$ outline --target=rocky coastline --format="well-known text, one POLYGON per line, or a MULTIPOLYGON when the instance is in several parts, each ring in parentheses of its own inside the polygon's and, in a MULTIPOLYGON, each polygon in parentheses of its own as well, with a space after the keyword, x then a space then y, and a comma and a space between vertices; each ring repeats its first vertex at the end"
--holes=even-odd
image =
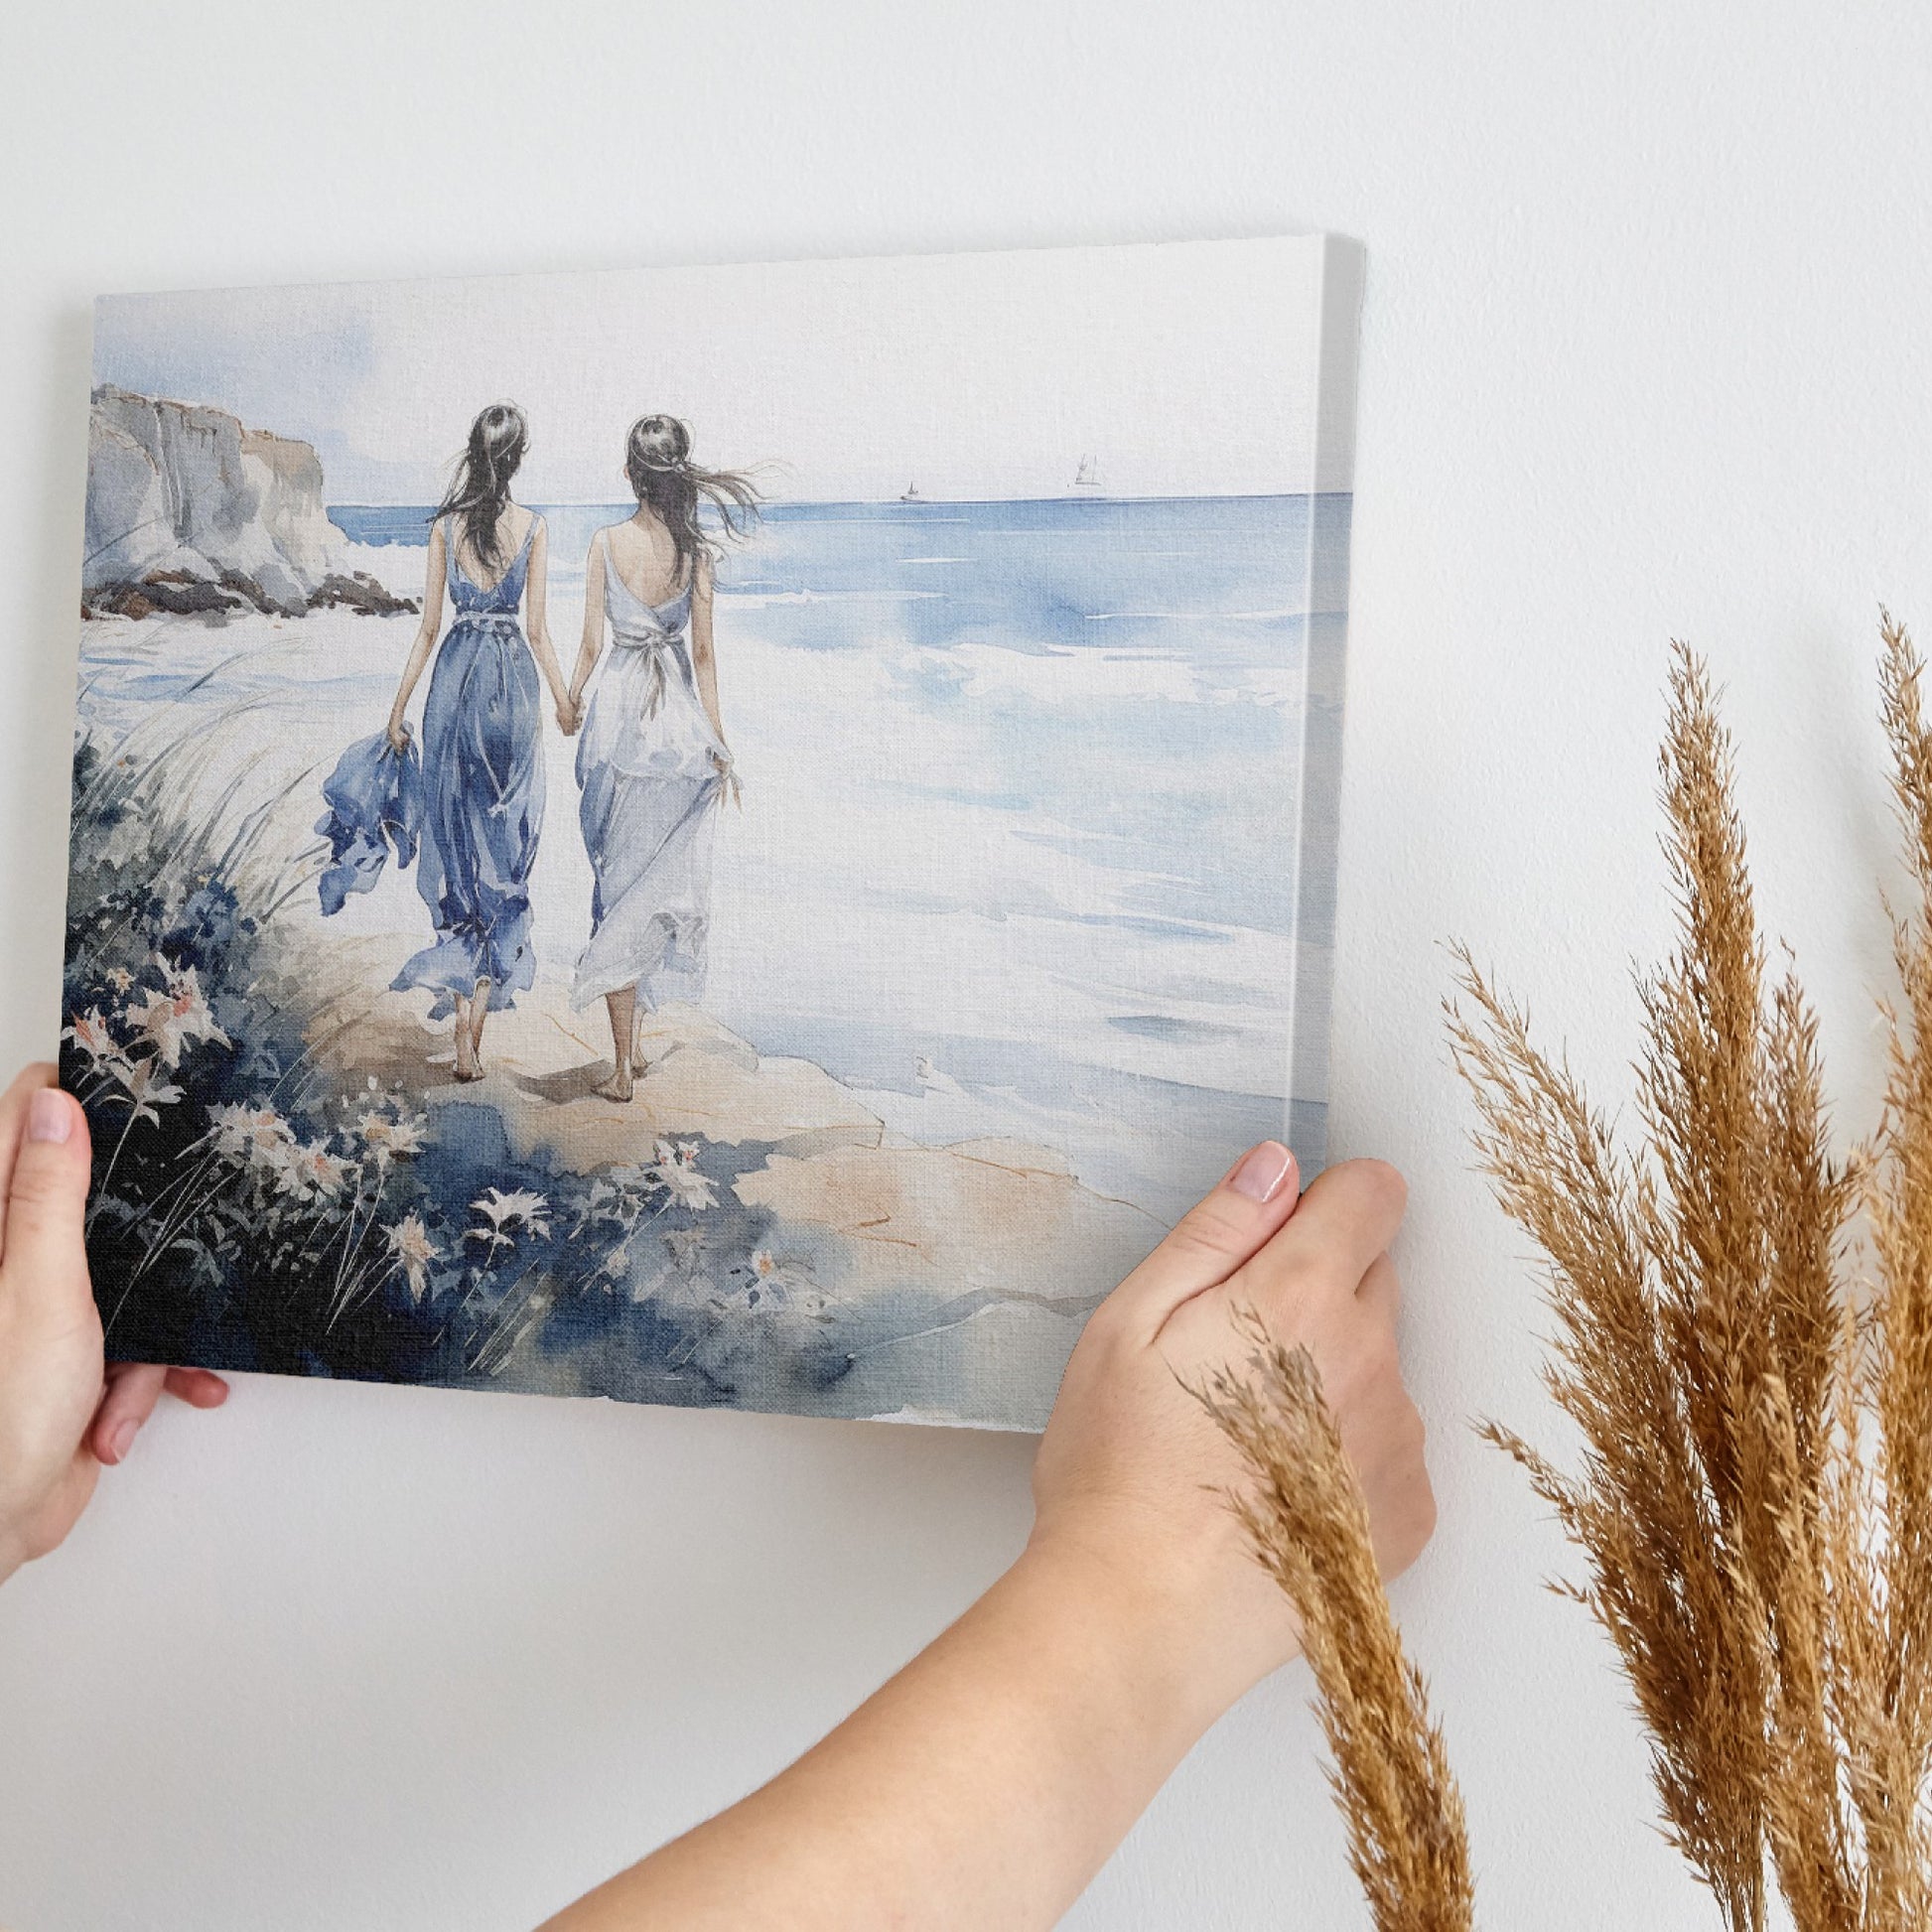
POLYGON ((248 612, 289 618, 328 608, 383 617, 420 610, 416 600, 398 596, 348 561, 348 547, 327 515, 321 458, 309 443, 248 427, 227 411, 101 385, 91 394, 86 531, 80 605, 82 618, 188 616, 215 621, 248 612))

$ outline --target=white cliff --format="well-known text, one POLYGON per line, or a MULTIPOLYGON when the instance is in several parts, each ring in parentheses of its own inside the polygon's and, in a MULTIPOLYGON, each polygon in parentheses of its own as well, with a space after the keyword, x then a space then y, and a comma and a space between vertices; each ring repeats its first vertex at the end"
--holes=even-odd
POLYGON ((82 600, 138 617, 148 608, 220 612, 237 600, 284 613, 300 613, 316 602, 362 602, 363 591, 380 592, 368 579, 348 574, 344 541, 326 514, 323 468, 312 445, 250 428, 220 408, 142 396, 105 384, 92 393, 82 600))

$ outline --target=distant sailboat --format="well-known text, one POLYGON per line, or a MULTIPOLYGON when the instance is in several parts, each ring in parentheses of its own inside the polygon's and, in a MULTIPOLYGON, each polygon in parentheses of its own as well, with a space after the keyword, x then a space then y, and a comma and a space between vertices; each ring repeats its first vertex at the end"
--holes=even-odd
POLYGON ((911 504, 928 500, 919 490, 915 480, 909 482, 899 500, 911 504))
POLYGON ((1083 455, 1079 461, 1077 472, 1070 487, 1075 492, 1100 492, 1102 485, 1097 473, 1095 459, 1089 455, 1083 455))

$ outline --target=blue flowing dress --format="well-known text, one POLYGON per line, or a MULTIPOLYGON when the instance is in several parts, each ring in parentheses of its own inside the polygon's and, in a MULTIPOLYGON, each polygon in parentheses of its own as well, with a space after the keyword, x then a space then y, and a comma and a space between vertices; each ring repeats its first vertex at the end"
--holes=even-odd
POLYGON ((391 985, 397 990, 425 987, 437 993, 430 1017, 445 1017, 486 977, 489 1011, 513 1006, 513 994, 534 984, 535 954, 530 932, 529 879, 536 856, 544 803, 539 675, 516 615, 523 598, 531 547, 541 519, 534 516, 517 555, 497 582, 486 589, 472 582, 457 563, 457 529, 446 523, 446 588, 457 617, 440 647, 433 670, 423 720, 423 834, 417 884, 436 927, 436 942, 410 959, 391 985))
POLYGON ((688 633, 691 611, 690 589, 659 605, 646 605, 623 584, 611 560, 606 536, 606 609, 612 643, 577 750, 581 829, 594 872, 592 937, 577 966, 571 1002, 578 1008, 625 987, 634 987, 639 1008, 650 1012, 669 1000, 696 1003, 702 996, 706 967, 714 826, 729 759, 697 691, 688 633))

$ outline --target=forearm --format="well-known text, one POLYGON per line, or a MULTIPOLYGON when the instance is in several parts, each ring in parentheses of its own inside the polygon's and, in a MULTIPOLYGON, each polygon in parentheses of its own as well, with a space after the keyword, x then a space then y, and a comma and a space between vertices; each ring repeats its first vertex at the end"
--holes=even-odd
POLYGON ((643 1926, 796 1932, 1052 1926, 1221 1708, 1188 1665, 1198 1643, 1178 1605, 1065 1554, 1032 1551, 962 1617, 808 1755, 749 1799, 659 1851, 553 1921, 549 1932, 612 1932, 643 1926))
POLYGON ((568 702, 570 694, 564 682, 559 660, 547 631, 535 630, 531 637, 532 648, 542 675, 555 703, 562 709, 568 702))
POLYGON ((419 632, 405 666, 392 707, 391 722, 400 725, 422 673, 434 640, 432 633, 419 632))
POLYGON ((718 694, 715 661, 707 650, 697 654, 695 668, 701 702, 719 743, 724 746, 726 740, 718 694))
POLYGON ((573 703, 580 699, 595 669, 601 650, 601 640, 586 636, 580 648, 568 686, 568 695, 573 703))

